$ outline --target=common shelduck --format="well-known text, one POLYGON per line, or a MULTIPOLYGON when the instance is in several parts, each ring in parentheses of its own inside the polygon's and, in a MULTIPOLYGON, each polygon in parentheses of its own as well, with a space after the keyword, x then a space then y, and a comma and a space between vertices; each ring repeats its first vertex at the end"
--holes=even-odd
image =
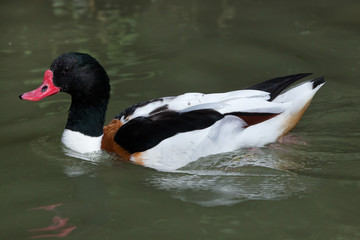
POLYGON ((204 94, 200 93, 187 93, 177 96, 163 97, 140 103, 127 108, 120 113, 107 125, 103 127, 110 91, 109 77, 97 60, 87 54, 71 52, 60 55, 52 64, 50 69, 45 72, 43 83, 37 89, 20 95, 21 99, 37 101, 60 92, 65 92, 71 95, 72 100, 66 126, 62 136, 62 142, 66 147, 82 154, 103 150, 116 153, 123 159, 141 165, 158 169, 174 170, 184 166, 204 156, 232 151, 245 147, 258 147, 274 142, 295 127, 315 94, 325 82, 323 77, 318 78, 304 82, 284 92, 284 90, 298 80, 312 74, 305 73, 275 78, 249 87, 245 89, 223 93, 204 94))

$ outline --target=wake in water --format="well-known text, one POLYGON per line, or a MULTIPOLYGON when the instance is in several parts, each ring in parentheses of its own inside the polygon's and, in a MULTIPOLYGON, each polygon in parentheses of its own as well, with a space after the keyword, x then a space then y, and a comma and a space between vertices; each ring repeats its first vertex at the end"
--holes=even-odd
POLYGON ((163 190, 169 191, 172 197, 188 202, 193 202, 205 206, 222 206, 230 205, 249 200, 276 200, 285 199, 305 192, 309 190, 314 182, 306 177, 298 175, 292 172, 292 169, 301 168, 293 159, 286 158, 286 153, 291 150, 282 145, 276 144, 266 148, 246 149, 224 154, 215 155, 200 159, 173 173, 159 173, 155 174, 147 180, 149 184, 163 190))

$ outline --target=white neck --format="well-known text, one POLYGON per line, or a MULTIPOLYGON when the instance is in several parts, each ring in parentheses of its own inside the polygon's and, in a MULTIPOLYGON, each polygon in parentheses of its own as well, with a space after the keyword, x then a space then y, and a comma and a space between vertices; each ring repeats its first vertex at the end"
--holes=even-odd
POLYGON ((103 135, 102 135, 98 137, 94 137, 88 136, 76 131, 68 130, 70 129, 65 129, 62 136, 62 143, 68 148, 77 152, 82 153, 86 153, 93 152, 101 150, 101 143, 103 135))

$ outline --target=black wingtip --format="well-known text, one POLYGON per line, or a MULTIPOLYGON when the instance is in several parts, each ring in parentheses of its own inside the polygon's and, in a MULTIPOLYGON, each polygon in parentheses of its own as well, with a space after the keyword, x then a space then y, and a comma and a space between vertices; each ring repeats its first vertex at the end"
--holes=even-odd
POLYGON ((271 93, 270 94, 270 99, 267 101, 271 101, 275 98, 286 88, 300 79, 304 78, 312 74, 313 73, 300 73, 298 74, 285 76, 272 79, 265 81, 249 87, 246 89, 259 90, 271 93))
POLYGON ((311 80, 311 81, 313 84, 313 89, 314 89, 318 86, 325 83, 325 81, 324 76, 321 76, 321 77, 311 80))

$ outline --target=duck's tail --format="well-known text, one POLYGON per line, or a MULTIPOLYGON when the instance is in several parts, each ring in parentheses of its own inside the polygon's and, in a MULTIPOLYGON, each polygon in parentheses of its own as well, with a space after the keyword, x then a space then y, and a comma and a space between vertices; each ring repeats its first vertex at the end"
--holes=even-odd
POLYGON ((282 114, 284 118, 284 125, 283 132, 281 136, 287 133, 293 129, 297 124, 301 118, 311 101, 316 92, 322 87, 325 82, 324 77, 320 77, 315 79, 305 82, 299 84, 275 97, 272 101, 282 103, 286 103, 289 105, 286 111, 282 114))
POLYGON ((295 127, 306 110, 315 94, 325 82, 323 77, 301 83, 288 90, 285 90, 287 87, 296 81, 311 74, 299 74, 277 78, 255 85, 249 88, 250 89, 265 91, 270 92, 270 101, 273 103, 277 103, 283 107, 282 112, 276 114, 275 116, 252 127, 245 128, 241 136, 243 141, 242 144, 248 146, 261 146, 275 141, 287 133, 295 127))

